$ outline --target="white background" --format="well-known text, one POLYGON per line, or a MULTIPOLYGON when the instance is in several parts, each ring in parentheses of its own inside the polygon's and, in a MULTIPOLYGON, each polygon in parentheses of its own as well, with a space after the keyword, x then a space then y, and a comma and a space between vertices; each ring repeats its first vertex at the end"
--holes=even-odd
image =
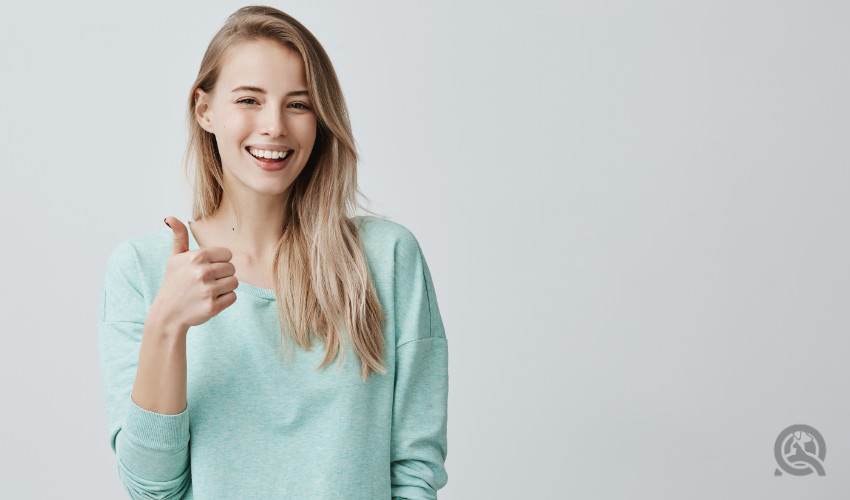
MULTIPOLYGON (((450 348, 447 486, 439 491, 440 499, 600 498, 681 499, 824 499, 850 496, 850 341, 850 235, 848 231, 850 99, 850 6, 841 1, 530 1, 518 2, 347 2, 295 1, 271 4, 298 18, 323 42, 341 80, 360 154, 360 185, 378 209, 416 234, 432 272, 450 348), (827 441, 826 476, 775 477, 774 441, 781 430, 798 422, 816 427, 827 441)), ((3 346, 0 350, 0 478, 4 498, 125 498, 108 438, 97 353, 98 292, 106 258, 120 241, 161 227, 164 216, 189 218, 190 196, 180 165, 186 142, 185 106, 206 45, 239 2, 61 2, 5 3, 0 16, 0 125, 3 346)))

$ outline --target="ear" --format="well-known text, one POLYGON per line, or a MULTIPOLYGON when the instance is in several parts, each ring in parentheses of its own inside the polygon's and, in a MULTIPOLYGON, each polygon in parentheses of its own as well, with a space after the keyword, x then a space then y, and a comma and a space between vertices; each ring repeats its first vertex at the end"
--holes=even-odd
POLYGON ((209 106, 210 97, 208 93, 199 88, 197 88, 194 95, 195 105, 195 118, 201 127, 209 133, 214 133, 211 120, 209 106))

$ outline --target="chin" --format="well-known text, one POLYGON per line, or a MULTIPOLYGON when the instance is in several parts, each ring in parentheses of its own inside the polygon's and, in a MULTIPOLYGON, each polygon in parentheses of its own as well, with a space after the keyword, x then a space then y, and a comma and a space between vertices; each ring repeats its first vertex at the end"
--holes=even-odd
POLYGON ((288 190, 292 184, 290 181, 286 183, 270 183, 260 186, 255 186, 254 191, 260 194, 271 196, 277 196, 285 194, 288 190))

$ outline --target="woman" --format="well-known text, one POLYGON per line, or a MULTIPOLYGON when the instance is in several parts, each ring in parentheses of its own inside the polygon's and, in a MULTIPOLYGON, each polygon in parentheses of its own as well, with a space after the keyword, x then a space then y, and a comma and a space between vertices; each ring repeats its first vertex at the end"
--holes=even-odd
POLYGON ((357 207, 356 152, 343 96, 331 62, 316 38, 294 18, 271 7, 245 7, 235 12, 209 44, 189 100, 190 138, 186 166, 195 165, 193 221, 166 217, 168 227, 121 242, 109 257, 103 279, 99 331, 100 359, 111 445, 117 457, 119 477, 132 498, 434 499, 446 482, 448 365, 447 344, 430 272, 415 236, 402 225, 374 216, 349 216, 347 210, 357 207))

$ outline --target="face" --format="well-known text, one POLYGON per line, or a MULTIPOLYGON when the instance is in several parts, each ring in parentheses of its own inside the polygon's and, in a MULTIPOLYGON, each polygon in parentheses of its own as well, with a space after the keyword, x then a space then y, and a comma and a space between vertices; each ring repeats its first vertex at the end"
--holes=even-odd
POLYGON ((303 169, 310 155, 316 138, 317 124, 312 104, 308 95, 304 65, 298 53, 273 41, 262 40, 241 43, 233 47, 224 59, 215 88, 209 93, 196 89, 196 118, 202 128, 214 134, 223 165, 224 180, 228 187, 241 192, 249 190, 256 194, 278 196, 285 192, 303 169), (267 160, 261 160, 252 155, 252 150, 257 156, 272 157, 267 160), (284 152, 288 152, 284 158, 276 158, 284 152))

